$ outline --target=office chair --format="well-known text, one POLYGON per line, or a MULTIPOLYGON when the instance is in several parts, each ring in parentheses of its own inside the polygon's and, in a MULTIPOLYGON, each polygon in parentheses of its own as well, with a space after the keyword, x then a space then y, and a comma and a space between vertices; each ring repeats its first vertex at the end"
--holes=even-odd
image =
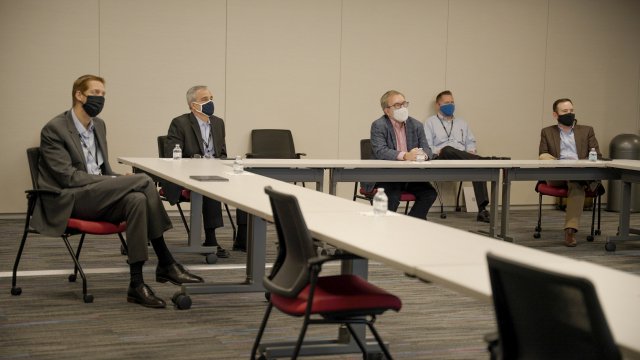
POLYGON ((291 131, 286 129, 255 129, 251 131, 251 152, 246 154, 247 158, 287 159, 299 159, 307 153, 296 153, 293 138, 291 131))
MULTIPOLYGON (((188 235, 190 235, 190 230, 185 216, 180 204, 183 202, 190 202, 191 191, 186 189, 182 189, 180 195, 178 202, 175 204, 178 209, 182 222, 186 230, 188 235)), ((157 144, 159 157, 163 158, 167 158, 169 156, 165 156, 165 147, 167 140, 167 135, 157 136, 157 144)), ((233 238, 235 241, 237 233, 236 227, 227 204, 223 203, 225 209, 232 227, 233 234, 233 238)), ((212 264, 217 261, 217 257, 211 256, 213 254, 210 254, 205 258, 207 263, 212 264)), ((164 201, 168 201, 165 195, 166 193, 164 189, 160 187, 159 192, 160 198, 164 201)))
MULTIPOLYGON (((354 186, 353 201, 357 199, 361 199, 369 201, 370 204, 373 205, 373 199, 378 190, 375 187, 370 190, 365 186, 358 182, 356 182, 354 186)), ((373 159, 372 145, 370 139, 360 139, 360 156, 362 160, 368 160, 373 159)), ((405 215, 408 214, 410 202, 415 201, 416 199, 414 194, 407 192, 402 191, 400 199, 400 202, 406 202, 404 213, 405 215)))
POLYGON ((498 328, 499 338, 493 356, 504 359, 620 359, 621 355, 610 331, 595 289, 591 282, 586 279, 544 270, 499 257, 490 253, 487 256, 495 312, 498 328))
MULTIPOLYGON (((587 189, 584 196, 593 198, 592 213, 592 217, 590 235, 587 236, 587 241, 594 241, 594 235, 601 235, 601 197, 605 192, 604 186, 600 182, 594 191, 587 189), (598 217, 597 229, 595 229, 596 206, 597 204, 597 219, 598 217)), ((535 190, 539 195, 538 220, 533 237, 536 238, 540 238, 541 234, 542 199, 543 195, 552 196, 562 198, 567 198, 568 194, 568 190, 566 186, 554 186, 550 185, 545 181, 538 181, 535 187, 535 190)))
POLYGON ((274 306, 285 314, 297 317, 303 317, 303 324, 291 359, 296 359, 300 351, 308 325, 313 324, 344 324, 351 334, 366 358, 367 354, 366 347, 355 334, 352 324, 367 324, 387 359, 392 358, 373 324, 377 316, 388 310, 400 311, 402 301, 395 296, 357 276, 349 274, 329 276, 319 276, 323 263, 333 260, 353 259, 358 257, 346 254, 327 256, 316 256, 311 235, 307 227, 296 198, 291 195, 278 192, 267 186, 265 190, 269 197, 277 232, 279 245, 277 258, 270 274, 264 277, 264 286, 270 293, 266 311, 252 349, 251 358, 254 360, 271 311, 274 306))
MULTIPOLYGON (((63 234, 60 234, 69 253, 74 263, 74 273, 68 276, 69 282, 76 282, 78 272, 83 280, 83 302, 92 304, 94 297, 87 292, 87 280, 84 272, 79 262, 79 258, 86 234, 99 235, 106 235, 117 234, 124 249, 128 249, 122 233, 126 231, 126 223, 115 224, 103 221, 92 221, 75 218, 70 218, 67 222, 67 226, 63 234), (77 249, 75 253, 68 240, 71 235, 81 234, 77 249)), ((22 289, 16 286, 17 282, 17 271, 27 238, 29 233, 39 233, 30 227, 30 222, 35 209, 36 202, 41 195, 57 195, 56 192, 49 190, 40 190, 38 187, 38 166, 40 155, 40 149, 37 147, 27 149, 27 155, 32 184, 32 189, 26 191, 28 203, 27 213, 25 222, 24 231, 13 268, 11 295, 17 296, 22 293, 22 289)))

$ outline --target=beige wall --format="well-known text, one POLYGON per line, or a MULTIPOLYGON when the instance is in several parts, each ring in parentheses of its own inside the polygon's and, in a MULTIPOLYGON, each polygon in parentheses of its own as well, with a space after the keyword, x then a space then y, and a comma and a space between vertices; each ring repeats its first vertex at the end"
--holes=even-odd
MULTIPOLYGON (((370 123, 382 113, 377 102, 384 91, 393 88, 404 92, 411 104, 410 114, 423 121, 432 112, 435 93, 446 88, 455 91, 458 115, 468 120, 477 136, 480 153, 526 159, 536 158, 540 128, 552 124, 550 106, 557 97, 572 97, 580 122, 593 125, 605 155, 611 138, 620 133, 638 133, 640 115, 640 3, 635 0, 403 0, 399 1, 363 0, 195 0, 191 1, 123 0, 0 0, 0 139, 2 186, 6 190, 0 213, 25 212, 24 190, 30 185, 24 149, 38 144, 39 129, 52 117, 70 107, 70 90, 73 80, 84 73, 96 73, 107 78, 107 102, 102 117, 107 121, 112 163, 119 156, 156 156, 156 136, 165 133, 172 118, 187 111, 184 93, 191 84, 208 84, 214 92, 217 114, 226 120, 229 155, 248 152, 249 133, 252 128, 292 128, 297 148, 312 158, 357 158, 359 139, 368 137, 370 123)), ((535 204, 532 184, 517 184, 511 199, 514 204, 535 204)), ((447 205, 452 205, 451 184, 442 184, 447 205)), ((339 195, 349 197, 352 185, 342 184, 339 195)), ((118 171, 129 170, 116 164, 118 171)))

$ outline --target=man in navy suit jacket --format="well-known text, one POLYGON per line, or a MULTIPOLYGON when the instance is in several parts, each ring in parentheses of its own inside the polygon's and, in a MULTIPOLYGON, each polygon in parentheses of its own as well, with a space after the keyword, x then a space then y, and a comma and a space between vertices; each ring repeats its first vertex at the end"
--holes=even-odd
MULTIPOLYGON (((408 116, 408 103, 402 93, 391 89, 382 96, 380 102, 384 115, 372 123, 370 136, 374 158, 383 160, 402 161, 415 161, 418 155, 424 153, 429 159, 432 154, 427 142, 423 125, 417 120, 408 116)), ((386 182, 376 184, 376 187, 383 187, 388 197, 388 209, 395 212, 399 206, 401 193, 404 191, 412 193, 416 196, 416 200, 408 215, 426 220, 427 213, 437 197, 436 191, 429 182, 386 182)))

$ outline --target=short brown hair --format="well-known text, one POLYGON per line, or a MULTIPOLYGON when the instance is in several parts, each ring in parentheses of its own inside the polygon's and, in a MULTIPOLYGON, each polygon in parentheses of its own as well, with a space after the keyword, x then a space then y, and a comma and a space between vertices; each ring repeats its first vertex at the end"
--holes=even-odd
POLYGON ((441 92, 436 96, 436 103, 438 103, 440 99, 444 96, 453 96, 451 91, 449 90, 445 90, 441 92))
POLYGON ((555 101, 554 100, 553 107, 553 112, 556 112, 557 114, 557 107, 560 103, 569 102, 573 105, 572 100, 568 98, 562 98, 555 101))
POLYGON ((100 81, 104 86, 105 82, 104 78, 94 75, 88 74, 79 77, 73 84, 72 93, 72 104, 75 105, 78 100, 76 100, 75 95, 76 92, 79 91, 83 94, 88 88, 88 83, 91 81, 100 81))
POLYGON ((382 96, 380 100, 380 103, 383 110, 388 107, 387 101, 389 97, 397 95, 401 95, 401 96, 405 97, 404 94, 403 94, 398 91, 394 90, 390 90, 385 93, 382 96))

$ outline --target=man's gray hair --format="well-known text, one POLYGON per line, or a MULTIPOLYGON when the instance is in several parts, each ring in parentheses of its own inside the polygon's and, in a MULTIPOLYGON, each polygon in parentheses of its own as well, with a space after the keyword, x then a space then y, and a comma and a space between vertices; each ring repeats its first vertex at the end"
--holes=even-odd
POLYGON ((190 107, 191 103, 196 101, 196 92, 203 89, 208 89, 208 87, 203 85, 192 86, 187 92, 186 95, 187 102, 189 107, 190 107))

